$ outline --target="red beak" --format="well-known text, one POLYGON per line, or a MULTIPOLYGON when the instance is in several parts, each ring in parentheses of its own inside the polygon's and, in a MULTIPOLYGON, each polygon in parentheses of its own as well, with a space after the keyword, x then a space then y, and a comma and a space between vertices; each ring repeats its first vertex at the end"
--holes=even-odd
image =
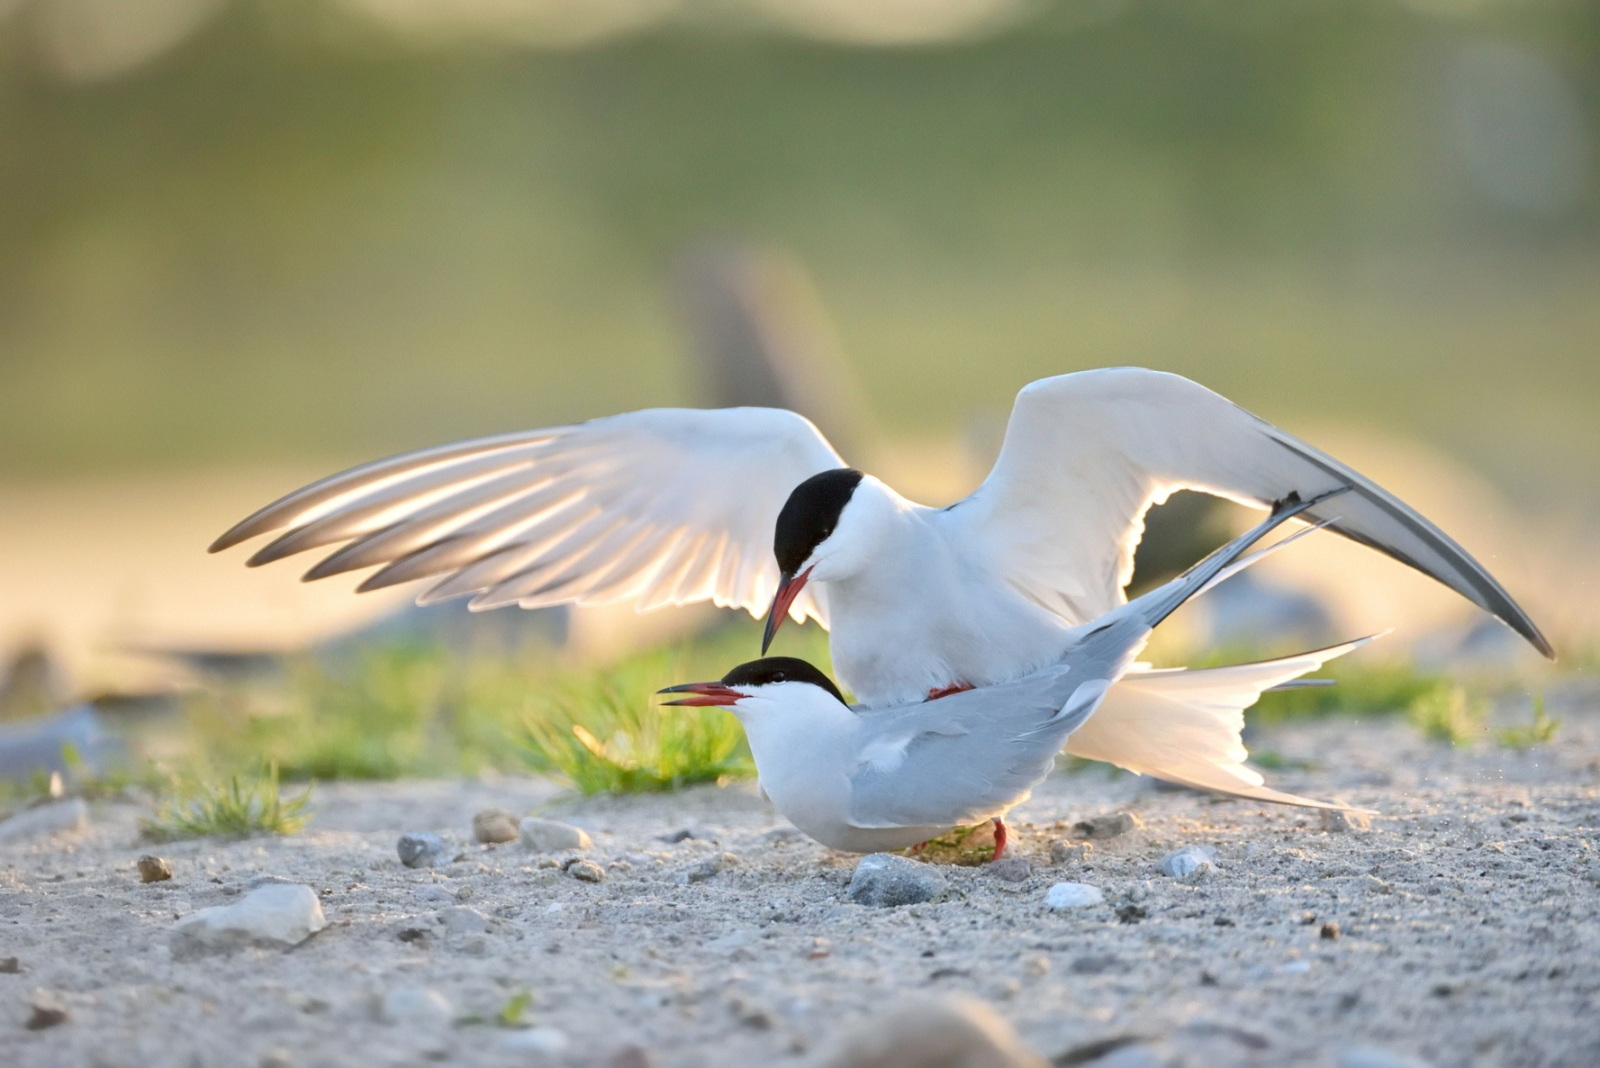
POLYGON ((786 616, 792 603, 804 587, 813 568, 808 568, 796 577, 786 574, 781 576, 779 586, 766 622, 761 650, 764 656, 786 616))
POLYGON ((730 706, 748 696, 726 686, 719 682, 700 682, 683 684, 662 689, 657 693, 685 693, 693 696, 665 702, 667 706, 730 706))

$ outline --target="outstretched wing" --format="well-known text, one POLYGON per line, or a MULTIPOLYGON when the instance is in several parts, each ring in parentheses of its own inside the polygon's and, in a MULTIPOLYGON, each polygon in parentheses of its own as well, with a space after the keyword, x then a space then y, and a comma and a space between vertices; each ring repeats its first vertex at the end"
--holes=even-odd
POLYGON ((1352 490, 1303 515, 1307 521, 1329 520, 1329 529, 1380 551, 1440 581, 1507 623, 1549 658, 1554 651, 1527 614, 1474 558, 1420 514, 1362 475, 1197 384, 1179 376, 1137 368, 1109 368, 1037 380, 1018 394, 997 463, 979 490, 943 514, 955 541, 1037 602, 1074 624, 1092 620, 1122 602, 1147 509, 1181 488, 1199 490, 1259 508, 1296 494, 1304 501, 1346 484, 1352 490))
MULTIPOLYGON (((426 578, 439 580, 418 598, 423 603, 472 593, 471 608, 632 603, 640 610, 708 600, 761 615, 769 609, 779 576, 771 547, 776 516, 794 485, 843 462, 815 426, 797 413, 769 407, 712 410, 652 409, 597 419, 582 424, 490 437, 414 452, 354 468, 303 488, 258 511, 219 538, 210 551, 219 551, 262 533, 284 531, 248 560, 253 567, 314 548, 343 544, 306 573, 306 581, 381 565, 360 587, 363 591, 426 578)), ((792 618, 825 621, 825 608, 807 588, 791 607, 792 618)))

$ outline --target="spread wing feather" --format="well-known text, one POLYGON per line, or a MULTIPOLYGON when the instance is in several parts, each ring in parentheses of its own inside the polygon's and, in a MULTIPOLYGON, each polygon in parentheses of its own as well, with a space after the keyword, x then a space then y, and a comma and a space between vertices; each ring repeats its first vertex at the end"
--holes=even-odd
POLYGON ((1297 494, 1304 501, 1343 485, 1351 491, 1302 516, 1426 573, 1504 621, 1547 656, 1554 656, 1549 644, 1525 612, 1475 559, 1420 514, 1365 477, 1205 388, 1180 376, 1136 368, 1109 368, 1039 379, 1019 392, 997 462, 982 487, 944 514, 955 539, 1026 595, 1073 624, 1092 620, 1121 603, 1148 508, 1178 489, 1195 489, 1260 508, 1297 494))
MULTIPOLYGON (((433 577, 420 602, 472 595, 471 608, 627 603, 643 609, 708 600, 761 616, 769 608, 780 576, 771 549, 776 516, 793 487, 812 475, 844 464, 815 426, 794 412, 763 407, 714 410, 650 409, 572 425, 467 441, 376 461, 314 483, 256 512, 216 540, 214 552, 266 533, 279 534, 249 560, 252 567, 329 545, 340 546, 308 571, 306 580, 378 567, 361 585, 363 591, 433 577)), ((826 619, 820 591, 805 590, 793 605, 792 617, 826 619)))

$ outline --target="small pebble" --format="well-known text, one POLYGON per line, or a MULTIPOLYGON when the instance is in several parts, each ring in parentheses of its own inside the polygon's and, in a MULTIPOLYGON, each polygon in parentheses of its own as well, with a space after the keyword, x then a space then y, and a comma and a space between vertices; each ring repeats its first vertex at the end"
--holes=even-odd
POLYGON ((468 906, 454 905, 441 910, 438 915, 444 925, 447 937, 459 937, 486 933, 490 926, 489 918, 477 910, 468 906))
POLYGON ((1368 813, 1346 810, 1321 810, 1320 819, 1322 831, 1334 833, 1353 831, 1362 831, 1370 829, 1371 817, 1368 813))
POLYGON ((592 883, 602 882, 606 877, 606 873, 598 864, 586 859, 576 859, 563 867, 567 874, 576 880, 592 883))
POLYGON ((986 875, 1007 882, 1018 883, 1029 879, 1033 872, 1033 866, 1027 858, 1022 856, 1006 856, 985 866, 983 870, 986 875))
POLYGON ((513 1031, 505 1035, 500 1042, 501 1049, 508 1052, 528 1052, 546 1055, 557 1055, 566 1051, 571 1044, 567 1035, 561 1030, 551 1027, 536 1027, 528 1029, 513 1031))
POLYGON ((977 1000, 964 997, 931 998, 914 996, 875 1012, 835 1038, 811 1063, 814 1068, 926 1068, 933 1065, 972 1068, 1047 1068, 1049 1062, 1022 1042, 1011 1025, 991 1008, 977 1000))
POLYGON ((1049 973, 1052 964, 1048 958, 1041 956, 1032 956, 1023 961, 1023 969, 1026 974, 1036 977, 1041 977, 1049 973))
POLYGON ((728 867, 737 866, 740 862, 736 854, 724 852, 708 858, 674 876, 674 881, 682 885, 701 882, 712 878, 728 867))
POLYGON ((143 883, 150 883, 166 881, 172 879, 173 871, 169 861, 158 856, 147 854, 139 857, 136 863, 143 883))
POLYGON ((26 1023, 27 1030, 41 1030, 57 1026, 66 1022, 71 1016, 61 997, 52 991, 40 990, 35 992, 31 1005, 31 1014, 26 1023))
POLYGON ((1056 840, 1051 843, 1050 850, 1051 863, 1058 865, 1073 863, 1081 864, 1087 860, 1092 852, 1093 846, 1087 842, 1079 843, 1074 843, 1063 840, 1056 840))
POLYGON ((1081 883, 1063 882, 1052 885, 1045 895, 1044 902, 1049 909, 1059 911, 1094 906, 1104 902, 1104 894, 1099 888, 1081 883))
POLYGON ((173 955, 179 957, 210 951, 226 951, 249 945, 284 948, 298 944, 327 925, 317 894, 307 885, 267 885, 254 890, 233 904, 202 909, 179 920, 172 929, 170 938, 173 955))
POLYGON ((1098 816, 1077 822, 1072 828, 1073 834, 1080 838, 1103 839, 1118 837, 1143 826, 1142 821, 1131 812, 1118 813, 1098 816))
POLYGON ((1338 940, 1341 936, 1341 930, 1339 924, 1333 920, 1322 924, 1320 930, 1320 938, 1326 940, 1338 940))
POLYGON ((454 852, 440 835, 429 832, 412 832, 400 836, 397 845, 397 853, 402 864, 409 868, 423 868, 440 866, 449 862, 454 852))
POLYGON ((474 838, 478 842, 488 844, 498 844, 517 840, 519 836, 519 819, 514 813, 501 809, 486 809, 475 814, 472 822, 474 838))
POLYGON ((849 900, 857 904, 875 907, 894 907, 931 901, 943 894, 947 887, 946 880, 932 866, 889 854, 879 853, 864 857, 857 865, 847 891, 849 900))
POLYGON ((648 1050, 636 1045, 628 1045, 614 1053, 610 1059, 606 1061, 606 1068, 656 1068, 657 1061, 648 1050))
POLYGON ((1190 883, 1199 882, 1208 876, 1213 869, 1216 855, 1215 850, 1207 846, 1191 844, 1167 854, 1158 862, 1158 870, 1163 874, 1183 882, 1190 883))
POLYGON ((456 903, 455 893, 445 886, 431 883, 414 888, 413 897, 420 902, 444 905, 452 905, 456 903))
POLYGON ((20 961, 18 957, 12 956, 0 960, 0 974, 18 974, 22 971, 20 961))
POLYGON ((405 986, 384 993, 378 1012, 380 1021, 393 1025, 417 1026, 432 1029, 442 1029, 448 1027, 452 1021, 454 1013, 453 1006, 446 996, 432 988, 405 986))
POLYGON ((1353 1047, 1340 1053, 1336 1061, 1338 1068, 1431 1068, 1428 1062, 1414 1056, 1371 1047, 1353 1047))
POLYGON ((587 850, 593 845, 589 835, 580 828, 562 822, 531 817, 520 820, 519 833, 522 844, 531 851, 541 853, 558 852, 570 850, 587 850))

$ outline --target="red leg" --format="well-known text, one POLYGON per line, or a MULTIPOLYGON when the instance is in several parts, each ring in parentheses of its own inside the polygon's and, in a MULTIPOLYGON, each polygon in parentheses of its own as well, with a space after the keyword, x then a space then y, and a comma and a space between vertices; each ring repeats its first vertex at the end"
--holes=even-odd
POLYGON ((1001 818, 997 817, 993 819, 994 827, 994 851, 991 862, 998 861, 1002 856, 1008 840, 1007 828, 1001 818))
POLYGON ((963 681, 959 681, 943 687, 929 688, 927 700, 933 700, 975 688, 973 684, 963 681))

